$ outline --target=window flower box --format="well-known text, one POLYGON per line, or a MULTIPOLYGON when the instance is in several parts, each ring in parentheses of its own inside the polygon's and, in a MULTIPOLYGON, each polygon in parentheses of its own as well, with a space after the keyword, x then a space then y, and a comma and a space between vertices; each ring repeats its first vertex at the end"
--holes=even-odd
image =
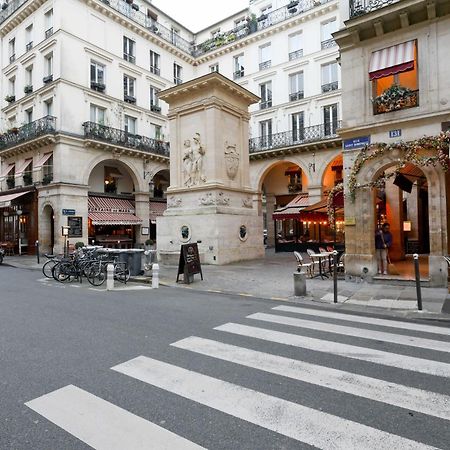
POLYGON ((374 107, 374 114, 380 114, 400 110, 406 108, 414 107, 418 106, 418 91, 415 91, 408 88, 397 85, 393 85, 382 93, 382 94, 376 97, 372 100, 374 107))

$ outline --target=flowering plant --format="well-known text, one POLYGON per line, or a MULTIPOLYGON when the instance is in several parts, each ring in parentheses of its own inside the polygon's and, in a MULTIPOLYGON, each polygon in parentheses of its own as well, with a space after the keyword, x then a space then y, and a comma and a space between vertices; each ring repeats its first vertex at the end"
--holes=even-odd
POLYGON ((395 110, 401 109, 407 106, 416 106, 417 102, 414 102, 411 104, 410 100, 417 99, 417 95, 416 92, 408 88, 404 87, 394 84, 386 90, 381 94, 373 99, 371 100, 377 108, 377 112, 389 112, 395 110))

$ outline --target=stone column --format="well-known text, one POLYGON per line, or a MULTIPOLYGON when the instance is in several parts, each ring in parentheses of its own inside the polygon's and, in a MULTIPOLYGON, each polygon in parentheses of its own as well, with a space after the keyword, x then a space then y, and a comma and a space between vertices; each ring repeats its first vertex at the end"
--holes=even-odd
POLYGON ((322 200, 322 193, 323 195, 322 185, 316 185, 310 184, 308 187, 309 200, 309 204, 313 204, 318 202, 322 200))
POLYGON ((275 209, 276 198, 274 194, 270 193, 266 195, 266 207, 267 229, 267 247, 275 247, 275 227, 274 222, 272 216, 275 209))
POLYGON ((136 227, 136 246, 139 247, 139 244, 143 244, 150 237, 146 235, 142 235, 141 230, 142 227, 150 227, 150 207, 149 203, 150 199, 150 194, 146 192, 135 193, 135 215, 141 219, 142 219, 142 224, 136 227))

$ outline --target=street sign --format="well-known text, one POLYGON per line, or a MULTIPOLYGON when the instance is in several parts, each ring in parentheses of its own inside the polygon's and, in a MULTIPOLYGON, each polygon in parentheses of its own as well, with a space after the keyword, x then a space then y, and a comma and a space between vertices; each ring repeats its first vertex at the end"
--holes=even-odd
POLYGON ((360 136, 362 137, 351 138, 353 139, 344 140, 344 150, 348 150, 365 147, 365 146, 370 144, 370 136, 360 136))
POLYGON ((75 209, 62 209, 62 214, 65 215, 75 215, 76 213, 75 209))
POLYGON ((389 136, 390 138, 394 138, 401 137, 401 129, 397 129, 393 130, 390 130, 389 132, 389 136))

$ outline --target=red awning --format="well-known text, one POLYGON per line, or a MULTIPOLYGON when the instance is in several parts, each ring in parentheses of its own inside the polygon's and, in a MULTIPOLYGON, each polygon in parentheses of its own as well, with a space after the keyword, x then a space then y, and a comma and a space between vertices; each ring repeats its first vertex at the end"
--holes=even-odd
POLYGON ((163 216, 164 211, 167 209, 167 203, 165 202, 160 202, 150 201, 149 205, 150 211, 150 220, 156 220, 156 216, 157 217, 163 216))
POLYGON ((88 201, 88 216, 92 221, 92 225, 137 225, 142 224, 142 220, 134 214, 135 209, 131 201, 126 199, 121 199, 109 197, 101 197, 89 196, 88 201))
POLYGON ((38 168, 42 167, 52 156, 53 154, 53 152, 48 152, 50 153, 45 153, 38 161, 35 165, 34 167, 35 169, 38 168))
POLYGON ((414 69, 415 45, 415 40, 410 41, 395 45, 372 53, 369 68, 369 79, 372 80, 414 69))
POLYGON ((30 159, 26 159, 22 164, 16 171, 15 175, 18 176, 22 175, 25 170, 29 165, 32 161, 32 158, 28 158, 30 159))
POLYGON ((288 175, 301 173, 301 168, 297 166, 291 166, 287 168, 285 172, 285 176, 289 176, 288 175))
POLYGON ((299 217, 300 211, 304 209, 308 204, 309 198, 308 194, 301 193, 296 197, 289 203, 285 206, 278 209, 273 213, 273 220, 294 219, 298 219, 299 217))
POLYGON ((2 177, 6 177, 14 167, 15 165, 15 163, 10 163, 12 164, 6 165, 4 169, 0 176, 2 177))

